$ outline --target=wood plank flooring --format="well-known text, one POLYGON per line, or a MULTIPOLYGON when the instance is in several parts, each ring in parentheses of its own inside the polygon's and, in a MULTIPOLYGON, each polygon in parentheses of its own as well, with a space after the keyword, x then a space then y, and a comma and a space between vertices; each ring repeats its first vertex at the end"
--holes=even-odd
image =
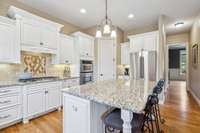
MULTIPOLYGON (((172 83, 169 88, 168 92, 166 96, 166 100, 165 104, 161 106, 161 111, 166 121, 166 122, 163 126, 165 133, 199 133, 200 131, 200 108, 190 94, 187 93, 185 87, 185 83, 183 82, 172 82, 172 83)), ((56 111, 47 115, 31 120, 29 124, 24 124, 20 123, 5 129, 1 130, 0 129, 0 133, 62 133, 62 112, 60 112, 56 111)))

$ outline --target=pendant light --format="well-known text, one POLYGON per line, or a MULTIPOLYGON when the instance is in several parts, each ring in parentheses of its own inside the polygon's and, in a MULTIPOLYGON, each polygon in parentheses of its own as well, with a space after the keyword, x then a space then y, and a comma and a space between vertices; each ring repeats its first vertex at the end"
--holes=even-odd
POLYGON ((110 35, 110 37, 115 38, 116 36, 116 30, 115 26, 112 25, 112 23, 111 19, 108 18, 108 15, 107 10, 108 4, 107 0, 105 2, 105 18, 101 23, 101 24, 97 26, 96 36, 97 38, 101 38, 102 36, 102 35, 106 35, 106 36, 110 35), (103 34, 102 33, 103 30, 103 34))

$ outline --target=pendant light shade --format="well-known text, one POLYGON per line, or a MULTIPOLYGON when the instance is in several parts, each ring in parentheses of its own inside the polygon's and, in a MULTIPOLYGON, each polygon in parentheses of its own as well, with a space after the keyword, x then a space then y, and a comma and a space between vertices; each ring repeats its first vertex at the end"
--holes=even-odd
POLYGON ((102 36, 101 30, 97 30, 96 33, 96 38, 101 38, 102 36))
POLYGON ((110 34, 111 30, 110 32, 110 27, 107 23, 106 25, 104 25, 103 33, 106 34, 110 34))
POLYGON ((117 31, 113 30, 111 32, 111 38, 116 38, 117 36, 116 32, 117 31))

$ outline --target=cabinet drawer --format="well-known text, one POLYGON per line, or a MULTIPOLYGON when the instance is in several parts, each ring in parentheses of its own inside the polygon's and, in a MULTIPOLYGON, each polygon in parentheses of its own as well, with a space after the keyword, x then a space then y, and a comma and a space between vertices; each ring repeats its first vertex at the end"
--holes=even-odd
POLYGON ((20 95, 12 95, 8 96, 0 97, 0 108, 8 107, 8 106, 20 104, 21 102, 20 95))
POLYGON ((21 112, 21 106, 16 106, 2 110, 0 110, 0 125, 6 124, 14 121, 17 120, 21 119, 21 115, 22 117, 21 112))
POLYGON ((0 88, 0 97, 2 95, 6 95, 14 93, 20 93, 21 91, 21 87, 19 86, 13 86, 15 87, 10 87, 0 88))

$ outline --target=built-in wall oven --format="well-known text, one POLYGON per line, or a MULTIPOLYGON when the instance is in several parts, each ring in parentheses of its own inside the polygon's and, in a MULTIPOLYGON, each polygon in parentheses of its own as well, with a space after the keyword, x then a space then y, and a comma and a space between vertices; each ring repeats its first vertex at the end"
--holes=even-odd
POLYGON ((92 82, 93 80, 93 62, 88 60, 81 60, 80 63, 80 84, 85 84, 89 82, 92 82))

